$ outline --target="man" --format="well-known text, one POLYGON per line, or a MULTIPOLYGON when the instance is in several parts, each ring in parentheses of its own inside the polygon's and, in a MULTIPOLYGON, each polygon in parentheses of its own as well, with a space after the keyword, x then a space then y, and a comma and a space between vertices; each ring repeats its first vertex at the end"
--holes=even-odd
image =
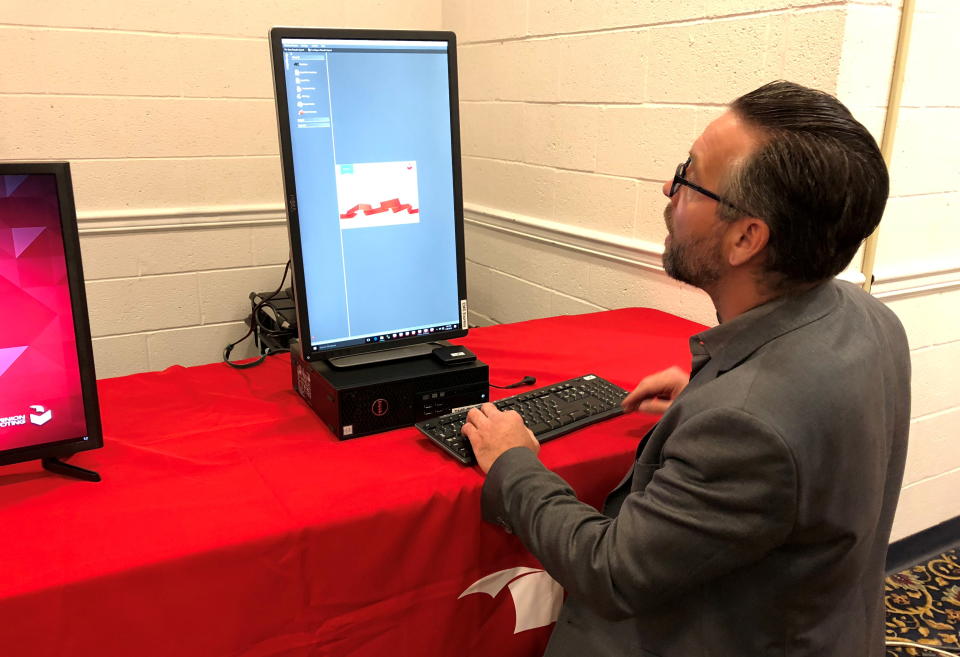
POLYGON ((502 413, 489 403, 470 412, 464 430, 487 477, 483 491, 483 516, 514 532, 569 594, 547 649, 548 656, 639 655, 662 657, 878 657, 884 653, 883 576, 886 549, 903 473, 909 417, 909 355, 903 329, 893 313, 855 286, 833 280, 880 221, 888 190, 888 174, 874 139, 834 97, 787 82, 774 82, 741 97, 702 133, 663 191, 668 198, 664 263, 668 275, 706 290, 715 305, 720 325, 691 338, 692 375, 675 368, 645 378, 625 400, 625 409, 663 412, 663 417, 641 443, 633 469, 605 501, 602 514, 577 500, 568 485, 537 460, 538 444, 516 413, 502 413))

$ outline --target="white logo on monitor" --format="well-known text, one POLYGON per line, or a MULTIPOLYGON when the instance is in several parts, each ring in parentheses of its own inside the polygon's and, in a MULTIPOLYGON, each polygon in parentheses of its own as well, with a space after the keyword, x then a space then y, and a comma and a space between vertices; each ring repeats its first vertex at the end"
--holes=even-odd
POLYGON ((31 405, 30 408, 37 412, 30 414, 30 422, 35 425, 43 425, 52 419, 52 410, 45 410, 43 406, 39 405, 31 405))
POLYGON ((15 415, 17 416, 4 417, 0 417, 0 428, 4 428, 16 426, 25 425, 26 423, 26 415, 15 415))
POLYGON ((419 223, 420 214, 417 171, 417 163, 413 161, 377 162, 342 164, 336 165, 336 182, 340 225, 341 229, 364 228, 419 223))

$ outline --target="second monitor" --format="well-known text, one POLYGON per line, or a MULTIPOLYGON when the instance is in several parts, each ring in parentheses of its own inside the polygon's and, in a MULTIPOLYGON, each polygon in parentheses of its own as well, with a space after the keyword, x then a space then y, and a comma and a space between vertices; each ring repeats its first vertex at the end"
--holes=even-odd
POLYGON ((305 360, 330 359, 413 346, 428 354, 433 342, 466 335, 467 323, 455 38, 451 32, 428 32, 273 28, 271 38, 282 159, 300 339, 305 360))

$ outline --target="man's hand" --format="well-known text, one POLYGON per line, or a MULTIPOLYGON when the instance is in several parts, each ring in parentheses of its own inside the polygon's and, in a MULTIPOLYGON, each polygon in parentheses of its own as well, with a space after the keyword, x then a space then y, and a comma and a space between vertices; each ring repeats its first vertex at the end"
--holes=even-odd
POLYGON ((515 411, 502 412, 491 403, 485 403, 481 407, 470 409, 461 431, 470 441, 479 467, 486 473, 501 454, 514 447, 526 447, 535 453, 539 453, 540 445, 532 433, 525 425, 520 415, 515 411))
POLYGON ((660 414, 665 413, 674 399, 679 395, 689 382, 689 374, 675 366, 651 375, 641 380, 634 390, 621 402, 621 406, 628 412, 637 411, 660 414))

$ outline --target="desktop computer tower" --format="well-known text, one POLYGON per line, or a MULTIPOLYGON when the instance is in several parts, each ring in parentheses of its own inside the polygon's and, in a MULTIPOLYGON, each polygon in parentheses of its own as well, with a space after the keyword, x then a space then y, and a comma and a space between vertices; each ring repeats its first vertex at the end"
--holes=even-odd
POLYGON ((324 361, 308 361, 303 359, 297 341, 291 341, 292 386, 339 439, 349 439, 399 428, 464 407, 489 401, 489 374, 487 365, 479 361, 448 366, 430 356, 336 370, 324 361))

